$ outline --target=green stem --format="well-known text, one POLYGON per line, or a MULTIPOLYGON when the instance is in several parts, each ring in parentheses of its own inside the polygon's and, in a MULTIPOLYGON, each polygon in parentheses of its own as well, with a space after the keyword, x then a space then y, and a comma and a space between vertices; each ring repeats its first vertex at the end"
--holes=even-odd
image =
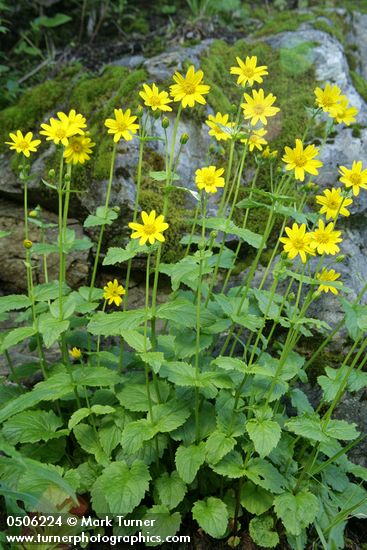
MULTIPOLYGON (((89 294, 89 300, 91 300, 95 282, 99 260, 102 242, 104 233, 105 225, 102 225, 100 231, 99 238, 98 238, 96 254, 93 269, 90 287, 89 294)), ((106 196, 105 205, 105 214, 106 216, 109 205, 109 202, 114 172, 114 168, 117 150, 117 143, 114 143, 113 148, 111 160, 110 169, 109 179, 106 196)))
MULTIPOLYGON (((147 335, 149 312, 149 284, 150 266, 151 252, 149 251, 147 255, 146 275, 145 296, 145 309, 144 332, 144 351, 147 352, 147 335)), ((152 398, 151 400, 149 377, 149 365, 145 362, 144 364, 145 370, 146 392, 147 390, 148 404, 151 422, 153 423, 152 398)))

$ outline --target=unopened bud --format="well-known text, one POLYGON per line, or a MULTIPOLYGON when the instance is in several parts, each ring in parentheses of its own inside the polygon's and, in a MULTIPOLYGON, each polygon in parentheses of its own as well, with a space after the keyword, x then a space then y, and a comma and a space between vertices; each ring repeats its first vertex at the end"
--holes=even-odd
POLYGON ((169 126, 169 119, 166 117, 164 117, 161 122, 161 124, 163 129, 167 129, 169 126))
POLYGON ((188 142, 189 138, 189 135, 185 133, 181 135, 180 142, 183 146, 184 145, 188 142))
POLYGON ((23 242, 24 247, 27 249, 28 249, 32 248, 33 244, 31 240, 27 239, 26 238, 23 242))
POLYGON ((214 230, 210 232, 210 236, 212 240, 213 238, 213 240, 217 238, 218 234, 218 232, 214 230))
POLYGON ((290 292, 288 296, 288 300, 290 301, 294 301, 295 299, 295 294, 294 292, 290 292))
POLYGON ((209 153, 212 154, 216 151, 216 146, 214 144, 210 144, 209 149, 209 153))
POLYGON ((161 114, 159 110, 154 110, 152 114, 153 114, 153 118, 156 120, 158 120, 160 118, 161 114))
POLYGON ((142 106, 138 106, 136 113, 136 116, 139 118, 141 118, 143 115, 144 110, 142 106))
POLYGON ((120 207, 118 206, 113 206, 112 209, 114 212, 119 213, 120 211, 120 207))
POLYGON ((345 255, 343 254, 338 255, 335 259, 335 262, 340 263, 344 261, 345 259, 345 255))
POLYGON ((55 176, 55 171, 54 169, 50 169, 48 173, 48 175, 52 180, 55 176))
POLYGON ((230 110, 231 114, 236 114, 238 109, 237 105, 236 104, 232 104, 230 110))
POLYGON ((65 184, 66 183, 70 183, 71 179, 70 174, 66 173, 64 177, 65 184))
POLYGON ((29 213, 29 217, 33 218, 37 218, 38 214, 38 211, 36 210, 31 210, 29 213))

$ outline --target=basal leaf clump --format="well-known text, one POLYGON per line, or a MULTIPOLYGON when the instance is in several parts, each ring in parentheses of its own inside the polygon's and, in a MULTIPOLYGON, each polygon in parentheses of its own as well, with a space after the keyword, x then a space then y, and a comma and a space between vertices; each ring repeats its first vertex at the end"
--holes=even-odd
POLYGON ((66 255, 93 247, 89 238, 78 239, 68 225, 69 206, 79 188, 76 179, 92 157, 99 132, 89 132, 85 115, 72 108, 41 124, 40 134, 57 147, 57 164, 42 183, 58 198, 58 238, 53 242, 32 242, 29 238, 30 223, 44 229, 41 209, 28 209, 29 161, 42 143, 29 132, 14 127, 6 144, 21 158, 19 178, 24 190, 24 262, 28 294, 0 297, 2 319, 15 312, 15 326, 2 334, 0 348, 9 363, 9 374, 0 391, 1 452, 0 474, 4 511, 29 519, 13 529, 20 534, 22 525, 31 525, 36 533, 43 533, 37 518, 43 513, 61 512, 76 519, 71 534, 76 536, 84 524, 80 516, 91 516, 90 527, 99 525, 99 518, 125 515, 131 526, 104 523, 105 534, 122 544, 139 531, 147 546, 161 545, 187 530, 237 546, 246 534, 259 546, 300 549, 320 544, 324 549, 343 548, 346 519, 366 515, 367 494, 361 483, 367 480, 367 470, 347 459, 347 453, 361 438, 355 425, 333 417, 345 391, 356 391, 366 386, 367 308, 362 303, 367 284, 353 302, 337 268, 343 260, 343 234, 338 225, 341 216, 350 216, 350 206, 367 187, 367 171, 360 160, 339 168, 340 184, 317 195, 315 182, 322 167, 319 152, 335 124, 352 124, 358 112, 335 84, 315 89, 315 107, 310 110, 306 127, 288 142, 281 157, 268 141, 268 122, 280 114, 276 95, 260 87, 270 71, 252 54, 228 69, 237 79, 232 92, 238 102, 227 111, 208 115, 206 122, 212 141, 207 157, 195 170, 196 191, 181 186, 175 169, 190 135, 179 135, 181 116, 198 105, 205 106, 211 92, 203 71, 190 66, 185 74, 176 71, 169 92, 146 82, 136 95, 144 103, 136 110, 115 105, 97 128, 106 127, 110 165, 106 199, 85 221, 85 227, 94 228, 97 238, 90 285, 71 290, 66 283, 66 255), (131 231, 128 246, 109 248, 102 264, 115 267, 116 277, 98 289, 98 273, 105 230, 119 218, 110 197, 119 145, 139 141, 135 209, 124 230, 131 231), (305 391, 308 369, 345 324, 352 344, 336 369, 328 367, 318 380, 322 395, 319 404, 311 403, 305 391), (189 193, 196 205, 186 233, 180 236, 183 256, 177 263, 163 263, 162 254, 178 203, 178 193, 189 193), (163 193, 161 208, 148 202, 142 186, 146 143, 161 138, 165 145, 164 165, 148 174, 163 193), (332 296, 340 299, 346 315, 335 328, 310 314, 312 304, 332 296), (146 266, 144 304, 131 308, 131 278, 136 257, 146 266), (31 364, 13 363, 12 348, 27 339, 39 357, 31 364), (172 292, 164 303, 158 303, 157 292, 162 274, 170 280, 172 292), (59 280, 48 279, 48 255, 57 252, 59 260, 59 280), (312 127, 325 119, 326 132, 319 148, 312 143, 312 127), (233 278, 235 266, 246 252, 253 259, 241 277, 233 278), (32 268, 41 258, 46 283, 36 285, 32 268), (263 212, 262 232, 248 228, 249 218, 263 212), (302 337, 312 349, 306 361, 298 345, 302 337), (154 135, 153 119, 161 122, 164 138, 154 135), (243 177, 249 162, 255 167, 250 183, 243 177), (228 234, 239 240, 235 251, 228 246, 228 234), (267 262, 259 277, 254 276, 263 257, 267 262), (218 148, 223 147, 225 162, 218 165, 218 148), (268 180, 267 190, 257 184, 260 176, 268 180), (58 355, 56 361, 50 362, 49 347, 58 355), (310 211, 305 204, 312 202, 320 211, 310 211), (171 122, 164 114, 175 111, 171 122), (132 522, 138 517, 144 528, 132 522), (150 533, 146 527, 154 519, 150 533))

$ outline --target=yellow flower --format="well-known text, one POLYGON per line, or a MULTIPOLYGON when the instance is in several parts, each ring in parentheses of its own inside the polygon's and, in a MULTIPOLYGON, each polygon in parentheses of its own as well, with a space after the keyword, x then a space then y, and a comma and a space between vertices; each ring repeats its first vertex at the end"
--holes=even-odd
POLYGON ((18 154, 23 153, 27 157, 29 157, 31 152, 36 152, 38 147, 42 140, 33 140, 33 133, 29 132, 23 136, 23 133, 19 130, 17 130, 16 133, 9 133, 9 136, 12 141, 4 143, 9 145, 11 150, 15 150, 18 154))
POLYGON ((68 139, 76 134, 75 128, 67 123, 61 121, 54 118, 50 118, 49 124, 41 124, 41 129, 40 134, 45 135, 47 141, 53 141, 57 145, 60 143, 65 146, 69 145, 68 144, 68 139))
POLYGON ((313 145, 308 145, 304 150, 302 142, 300 139, 296 139, 296 145, 294 149, 286 146, 285 149, 285 154, 282 159, 286 164, 286 170, 295 170, 295 177, 297 180, 304 181, 305 175, 305 171, 313 175, 317 175, 319 170, 316 170, 322 166, 322 162, 313 158, 319 153, 318 149, 313 145))
POLYGON ((72 358, 77 360, 81 358, 82 356, 81 350, 79 348, 75 347, 73 347, 70 351, 69 349, 69 354, 72 358))
POLYGON ((114 134, 114 142, 116 143, 122 138, 128 141, 133 139, 133 134, 135 134, 139 128, 139 124, 136 124, 135 121, 138 118, 135 116, 131 116, 131 110, 127 109, 125 113, 120 109, 114 109, 115 119, 105 119, 105 125, 108 129, 108 134, 114 134))
POLYGON ((195 179, 198 189, 202 190, 203 189, 208 193, 215 193, 217 190, 217 188, 224 187, 225 181, 222 176, 224 172, 224 168, 216 169, 216 166, 211 166, 207 167, 204 167, 195 171, 196 176, 195 179))
POLYGON ((68 116, 63 112, 58 112, 57 115, 59 119, 62 123, 71 127, 74 129, 74 134, 84 134, 83 128, 86 128, 86 119, 82 114, 76 113, 75 109, 70 110, 68 116))
POLYGON ((208 120, 204 123, 210 128, 209 135, 214 136, 218 141, 223 140, 225 141, 231 138, 232 136, 231 130, 233 129, 235 123, 229 122, 228 123, 229 115, 227 114, 222 115, 219 111, 215 116, 213 115, 209 115, 208 120))
POLYGON ((334 231, 334 223, 329 223, 326 227, 324 221, 320 219, 318 222, 318 227, 314 231, 310 233, 311 239, 310 245, 312 249, 317 251, 320 254, 334 255, 340 251, 340 247, 336 244, 339 243, 343 240, 340 237, 342 231, 334 231))
POLYGON ((271 151, 269 146, 268 146, 263 150, 262 155, 262 157, 265 158, 276 158, 278 154, 278 151, 276 150, 271 151))
POLYGON ((159 92, 158 87, 153 83, 151 88, 148 84, 143 84, 144 91, 140 91, 139 94, 144 101, 144 104, 149 107, 154 111, 158 109, 162 111, 172 111, 172 108, 168 104, 172 102, 168 95, 166 91, 159 92))
POLYGON ((344 123, 348 126, 356 121, 355 117, 358 113, 358 109, 355 107, 348 107, 349 102, 346 97, 342 97, 341 101, 337 104, 330 108, 330 115, 335 119, 337 123, 344 123))
POLYGON ((323 195, 316 195, 316 202, 322 206, 320 210, 320 214, 325 214, 326 220, 333 218, 334 219, 339 215, 345 216, 349 216, 350 214, 346 207, 347 207, 353 203, 352 199, 346 198, 342 196, 341 189, 332 188, 331 190, 327 189, 323 191, 323 195))
POLYGON ((194 107, 195 102, 205 105, 206 101, 203 95, 208 94, 210 89, 209 85, 202 84, 202 80, 204 75, 202 70, 195 71, 194 66, 191 65, 186 73, 185 77, 178 72, 176 72, 172 79, 177 83, 170 86, 170 91, 171 95, 176 102, 181 100, 183 108, 190 107, 194 107))
POLYGON ((129 223, 129 227, 134 231, 131 235, 132 239, 140 238, 139 245, 145 245, 148 240, 150 244, 154 244, 155 240, 162 242, 166 241, 162 234, 169 226, 164 220, 164 216, 160 215, 156 217, 156 213, 155 210, 152 210, 149 215, 144 210, 141 215, 143 224, 132 222, 129 223))
POLYGON ((257 67, 257 57, 253 56, 251 57, 247 56, 245 62, 238 57, 236 59, 238 67, 234 66, 230 68, 230 73, 233 74, 238 75, 237 84, 242 85, 244 88, 248 82, 250 86, 253 86, 254 82, 261 83, 263 82, 262 76, 268 75, 267 66, 261 66, 257 67))
POLYGON ((311 238, 310 234, 306 232, 306 224, 301 224, 299 227, 297 223, 293 223, 292 228, 286 226, 285 230, 287 237, 280 238, 280 242, 284 243, 284 250, 288 255, 289 259, 294 259, 298 254, 300 257, 302 262, 305 263, 307 259, 307 254, 311 255, 315 255, 313 251, 310 246, 311 238))
POLYGON ((339 180, 344 183, 347 188, 352 187, 353 194, 358 197, 360 189, 367 189, 367 169, 363 170, 362 161, 353 161, 352 168, 348 170, 345 166, 340 166, 339 172, 342 176, 339 180))
POLYGON ((66 163, 80 164, 84 164, 85 161, 90 159, 90 154, 92 153, 92 149, 95 145, 89 137, 83 135, 81 136, 75 136, 70 138, 67 146, 64 152, 64 158, 66 159, 66 163))
POLYGON ((244 97, 246 102, 241 104, 245 119, 251 119, 251 124, 256 125, 260 121, 263 125, 267 125, 267 118, 275 115, 281 110, 277 107, 272 106, 276 99, 276 97, 271 93, 265 97, 263 88, 259 90, 252 90, 252 97, 248 94, 244 93, 244 97))
POLYGON ((103 297, 108 303, 110 305, 114 303, 118 306, 120 306, 122 302, 121 296, 127 293, 121 284, 120 286, 116 278, 114 281, 109 281, 106 286, 102 289, 106 292, 104 292, 103 297))
POLYGON ((332 85, 328 82, 323 90, 318 86, 314 91, 316 98, 316 104, 326 112, 329 113, 331 108, 338 104, 341 98, 341 92, 340 88, 336 85, 332 85))
POLYGON ((334 286, 327 283, 334 282, 340 277, 340 273, 338 273, 333 269, 328 270, 325 268, 323 268, 322 272, 316 275, 316 278, 323 282, 318 288, 318 291, 327 293, 330 291, 337 296, 339 290, 334 286))
POLYGON ((245 143, 249 142, 249 149, 252 153, 255 147, 261 151, 263 147, 262 146, 267 144, 267 142, 264 138, 263 136, 267 134, 266 130, 262 128, 253 131, 250 135, 248 139, 242 139, 240 142, 245 143))

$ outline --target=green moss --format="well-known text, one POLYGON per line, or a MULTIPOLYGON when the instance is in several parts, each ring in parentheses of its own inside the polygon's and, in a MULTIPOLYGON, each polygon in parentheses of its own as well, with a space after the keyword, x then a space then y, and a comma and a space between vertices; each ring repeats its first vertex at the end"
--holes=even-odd
POLYGON ((351 77, 354 85, 356 89, 361 96, 366 102, 367 100, 367 81, 359 74, 355 71, 350 71, 351 77))
POLYGON ((264 25, 258 30, 254 34, 255 37, 265 36, 266 35, 275 34, 286 31, 293 31, 297 30, 300 24, 314 19, 314 15, 311 13, 298 13, 293 10, 285 11, 279 13, 275 13, 270 17, 266 14, 264 21, 264 25))

